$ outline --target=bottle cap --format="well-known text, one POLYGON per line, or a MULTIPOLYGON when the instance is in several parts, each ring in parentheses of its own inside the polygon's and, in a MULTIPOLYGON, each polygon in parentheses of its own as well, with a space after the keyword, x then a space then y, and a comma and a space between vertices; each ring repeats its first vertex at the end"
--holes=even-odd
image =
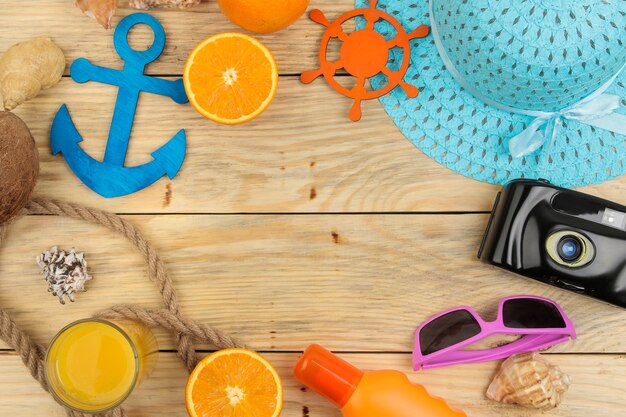
POLYGON ((295 377, 306 386, 329 400, 339 407, 342 408, 353 394, 363 375, 363 372, 319 345, 313 344, 306 349, 296 366, 294 372, 295 377))

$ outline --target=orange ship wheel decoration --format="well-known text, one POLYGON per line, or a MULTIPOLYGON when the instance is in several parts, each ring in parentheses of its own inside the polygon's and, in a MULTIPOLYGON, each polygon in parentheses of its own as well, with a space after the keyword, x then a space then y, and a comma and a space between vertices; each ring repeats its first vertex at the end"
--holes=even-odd
POLYGON ((429 27, 425 25, 420 26, 408 35, 400 23, 391 15, 376 8, 377 0, 372 0, 369 8, 360 8, 345 13, 330 23, 321 10, 315 9, 310 12, 310 19, 322 25, 327 28, 322 38, 319 54, 320 69, 302 72, 300 79, 304 83, 310 83, 322 74, 333 89, 346 96, 354 99, 354 103, 349 113, 350 119, 355 122, 361 119, 360 105, 362 100, 374 99, 383 96, 398 86, 404 90, 408 97, 413 98, 418 95, 418 88, 403 81, 404 76, 410 63, 410 40, 425 37, 429 34, 429 27), (380 20, 385 21, 392 25, 397 34, 394 38, 387 40, 374 29, 374 24, 380 20), (387 65, 389 58, 389 50, 398 47, 403 49, 402 61, 399 70, 391 70, 387 65), (334 76, 337 70, 342 68, 356 79, 356 85, 350 89, 345 87, 338 83, 334 76), (376 90, 368 90, 366 86, 366 80, 381 72, 387 76, 388 82, 383 88, 376 90), (330 41, 336 37, 343 42, 339 53, 340 57, 338 61, 332 62, 327 59, 327 48, 330 41), (364 29, 354 31, 348 34, 343 31, 342 24, 361 15, 366 23, 364 29))

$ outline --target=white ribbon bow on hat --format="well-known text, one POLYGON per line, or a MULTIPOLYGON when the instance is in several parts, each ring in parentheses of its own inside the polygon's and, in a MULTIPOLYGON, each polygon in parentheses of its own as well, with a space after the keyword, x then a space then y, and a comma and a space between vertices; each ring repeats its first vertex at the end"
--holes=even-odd
MULTIPOLYGON (((550 113, 546 112, 539 115, 532 121, 528 127, 509 141, 510 154, 515 158, 521 157, 529 154, 542 147, 548 140, 550 144, 555 140, 562 125, 562 119, 574 120, 593 125, 592 121, 617 113, 613 112, 620 107, 621 100, 620 96, 609 94, 600 94, 582 101, 570 107, 560 111, 550 113)), ((604 120, 615 126, 607 126, 606 122, 598 126, 617 133, 626 134, 626 116, 618 117, 604 120)))

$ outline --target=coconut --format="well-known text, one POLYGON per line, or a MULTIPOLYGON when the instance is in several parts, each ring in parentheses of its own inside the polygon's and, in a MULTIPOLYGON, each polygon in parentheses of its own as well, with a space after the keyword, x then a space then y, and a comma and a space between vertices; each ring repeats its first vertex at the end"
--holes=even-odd
POLYGON ((35 142, 27 125, 17 116, 9 112, 4 111, 0 113, 0 225, 5 223, 20 212, 29 201, 34 188, 39 170, 39 159, 35 142))

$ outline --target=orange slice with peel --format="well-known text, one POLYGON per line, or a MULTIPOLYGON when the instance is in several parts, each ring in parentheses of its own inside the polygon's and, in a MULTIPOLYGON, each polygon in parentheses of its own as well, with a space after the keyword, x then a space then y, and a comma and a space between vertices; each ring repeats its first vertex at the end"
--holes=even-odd
POLYGON ((280 378, 269 362, 257 353, 246 349, 226 349, 214 353, 204 358, 196 367, 190 376, 186 388, 186 405, 190 417, 278 417, 282 409, 283 403, 283 390, 280 378))
POLYGON ((221 33, 208 38, 198 44, 188 57, 184 70, 183 77, 185 89, 190 102, 199 113, 212 120, 226 124, 239 124, 254 119, 266 109, 275 95, 278 82, 278 72, 275 60, 270 52, 261 42, 250 36, 239 33, 221 33))

